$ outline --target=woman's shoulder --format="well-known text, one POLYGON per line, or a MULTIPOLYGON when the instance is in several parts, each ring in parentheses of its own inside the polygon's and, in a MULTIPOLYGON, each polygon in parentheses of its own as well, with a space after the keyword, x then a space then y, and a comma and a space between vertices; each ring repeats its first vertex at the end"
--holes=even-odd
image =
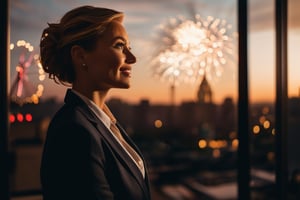
POLYGON ((50 134, 55 134, 62 131, 65 135, 72 134, 76 134, 79 136, 81 135, 82 137, 88 135, 88 137, 97 137, 97 140, 101 136, 98 131, 105 131, 104 125, 96 118, 92 112, 87 106, 77 105, 71 105, 65 104, 59 109, 52 119, 49 125, 48 132, 50 134))

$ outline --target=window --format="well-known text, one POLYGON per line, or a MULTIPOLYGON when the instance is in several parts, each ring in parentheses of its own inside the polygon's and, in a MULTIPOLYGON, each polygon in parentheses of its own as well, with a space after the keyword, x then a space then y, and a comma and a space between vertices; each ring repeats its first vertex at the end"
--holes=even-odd
MULTIPOLYGON (((142 1, 133 5, 130 1, 123 4, 111 2, 106 5, 126 12, 125 22, 133 48, 140 62, 135 69, 136 76, 133 80, 134 87, 128 91, 112 91, 107 103, 126 130, 140 147, 149 163, 149 169, 153 191, 153 198, 173 199, 182 198, 188 199, 211 198, 219 198, 216 189, 221 188, 229 193, 222 192, 222 197, 237 198, 238 192, 245 191, 253 198, 275 197, 274 189, 289 199, 294 199, 300 196, 299 191, 300 163, 298 157, 297 143, 299 126, 300 100, 298 56, 300 41, 299 16, 295 9, 299 7, 299 1, 291 0, 288 5, 287 58, 287 81, 284 76, 278 77, 278 72, 283 69, 279 66, 278 56, 284 59, 285 51, 278 51, 279 41, 278 34, 281 33, 284 41, 284 30, 277 26, 275 15, 284 20, 284 16, 276 11, 276 6, 287 1, 262 1, 250 0, 247 6, 244 1, 213 1, 189 4, 175 2, 171 3, 142 1), (157 40, 149 32, 160 36, 155 26, 177 19, 177 24, 187 19, 197 20, 193 14, 200 14, 202 20, 224 19, 232 26, 231 33, 235 33, 240 30, 239 37, 243 39, 239 60, 247 64, 248 68, 238 67, 238 37, 233 37, 232 46, 237 55, 232 54, 229 65, 224 66, 222 76, 217 78, 205 73, 192 85, 161 82, 152 78, 150 64, 151 56, 158 46, 157 40), (238 28, 238 20, 243 21, 245 16, 239 15, 238 10, 240 5, 246 10, 248 5, 248 25, 238 28), (283 85, 286 80, 288 85, 281 90, 287 90, 287 102, 282 96, 278 96, 278 83, 283 85), (287 167, 287 180, 278 178, 278 171, 283 170, 287 167), (238 99, 243 100, 249 93, 249 101, 238 103, 238 99), (277 129, 284 131, 286 126, 287 133, 281 132, 279 141, 277 129), (141 28, 142 24, 147 24, 148 32, 141 28), (249 81, 249 87, 245 83, 241 77, 249 81), (282 120, 285 113, 288 118, 282 120), (283 185, 286 180, 289 187, 283 185), (185 19, 179 18, 180 13, 185 19), (243 135, 238 131, 245 131, 243 135), (279 119, 283 122, 278 125, 279 119), (146 4, 147 11, 143 9, 146 4)), ((40 73, 38 61, 33 59, 28 81, 23 83, 23 93, 32 87, 38 98, 32 99, 27 103, 25 98, 9 103, 10 107, 1 107, 1 119, 9 121, 9 128, 1 123, 1 130, 8 129, 7 134, 1 132, 1 145, 8 146, 10 159, 9 193, 4 186, 4 191, 10 194, 12 199, 23 197, 40 199, 39 165, 47 127, 51 118, 57 109, 61 106, 65 88, 54 84, 40 73)), ((38 45, 40 34, 46 23, 56 21, 70 6, 63 2, 59 3, 34 1, 30 2, 9 1, 10 44, 15 45, 10 52, 11 64, 9 77, 5 76, 6 72, 1 73, 1 80, 11 80, 7 93, 1 94, 1 105, 6 105, 5 98, 8 94, 17 93, 16 81, 20 71, 16 71, 16 67, 24 57, 31 55, 30 44, 35 49, 34 53, 38 53, 38 45), (18 41, 25 46, 29 42, 26 48, 17 45, 18 41)), ((6 65, 7 55, 3 52, 0 63, 6 65)), ((172 75, 178 75, 181 69, 177 68, 172 75)), ((6 8, 5 1, 1 1, 1 9, 6 8)), ((1 20, 5 18, 5 12, 1 11, 1 20)), ((1 155, 6 155, 6 149, 1 149, 1 155)), ((1 83, 1 91, 8 82, 1 83)), ((5 168, 0 168, 1 174, 5 174, 5 168)), ((74 7, 80 4, 75 2, 74 7)))

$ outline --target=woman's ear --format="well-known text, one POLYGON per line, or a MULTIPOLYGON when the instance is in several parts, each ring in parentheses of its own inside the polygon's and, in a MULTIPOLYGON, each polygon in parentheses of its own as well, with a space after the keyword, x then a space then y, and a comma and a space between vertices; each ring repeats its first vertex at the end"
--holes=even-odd
POLYGON ((79 67, 86 66, 85 59, 85 51, 81 46, 77 45, 73 45, 71 48, 70 52, 72 60, 73 64, 74 62, 75 67, 79 67))

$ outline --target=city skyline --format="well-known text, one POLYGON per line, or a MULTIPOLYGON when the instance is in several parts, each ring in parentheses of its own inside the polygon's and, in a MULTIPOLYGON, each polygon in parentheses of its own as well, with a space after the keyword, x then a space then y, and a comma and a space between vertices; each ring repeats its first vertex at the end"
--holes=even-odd
MULTIPOLYGON (((128 102, 136 103, 143 99, 147 99, 152 103, 170 103, 171 96, 170 91, 170 85, 157 80, 151 76, 151 70, 149 66, 153 53, 156 49, 155 37, 157 37, 157 26, 171 17, 175 17, 182 15, 188 18, 191 17, 191 4, 194 8, 194 11, 204 17, 211 16, 218 18, 225 19, 228 23, 232 25, 235 31, 237 28, 237 5, 236 1, 228 1, 220 3, 217 0, 211 1, 204 0, 200 1, 161 1, 138 1, 134 0, 118 1, 77 1, 75 2, 67 0, 57 2, 56 0, 44 2, 40 2, 36 0, 21 1, 17 0, 12 0, 10 4, 11 35, 10 36, 11 42, 15 42, 20 39, 24 39, 33 44, 37 52, 40 35, 47 22, 57 22, 65 12, 77 6, 87 4, 108 7, 125 12, 125 17, 124 24, 127 29, 130 38, 133 51, 137 57, 138 61, 133 67, 132 87, 128 90, 113 89, 109 94, 109 98, 121 98, 128 102)), ((274 5, 267 2, 249 1, 249 66, 249 92, 251 101, 274 101, 275 95, 275 40, 273 14, 274 5)), ((300 83, 297 74, 300 74, 300 68, 296 58, 300 51, 299 23, 300 14, 296 13, 296 6, 300 6, 298 1, 294 0, 290 2, 289 10, 291 14, 289 16, 289 60, 289 96, 297 96, 299 91, 300 83)), ((237 64, 233 62, 232 66, 225 66, 223 76, 216 80, 208 80, 214 93, 213 100, 217 103, 222 103, 224 98, 230 97, 236 100, 238 87, 237 70, 237 64)), ((192 85, 183 84, 175 88, 175 101, 177 104, 185 101, 196 101, 197 93, 200 81, 192 85)), ((66 87, 57 85, 52 81, 47 78, 43 83, 45 87, 43 98, 50 97, 54 97, 62 100, 66 87)), ((12 63, 11 69, 12 79, 15 68, 12 63)), ((11 60, 16 59, 12 53, 11 60)))

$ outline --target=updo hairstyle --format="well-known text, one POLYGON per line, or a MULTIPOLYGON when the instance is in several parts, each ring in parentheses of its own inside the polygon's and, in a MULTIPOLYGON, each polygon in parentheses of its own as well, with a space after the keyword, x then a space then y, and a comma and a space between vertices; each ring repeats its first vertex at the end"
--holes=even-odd
POLYGON ((97 39, 101 36, 110 22, 114 21, 118 21, 122 22, 124 14, 122 13, 111 9, 88 6, 83 6, 74 9, 66 13, 61 19, 59 23, 48 23, 48 27, 43 31, 40 43, 40 53, 42 66, 45 72, 49 73, 49 78, 54 80, 56 83, 60 83, 64 85, 72 85, 75 78, 75 72, 70 52, 73 45, 78 45, 87 50, 92 50, 95 48, 97 39))

